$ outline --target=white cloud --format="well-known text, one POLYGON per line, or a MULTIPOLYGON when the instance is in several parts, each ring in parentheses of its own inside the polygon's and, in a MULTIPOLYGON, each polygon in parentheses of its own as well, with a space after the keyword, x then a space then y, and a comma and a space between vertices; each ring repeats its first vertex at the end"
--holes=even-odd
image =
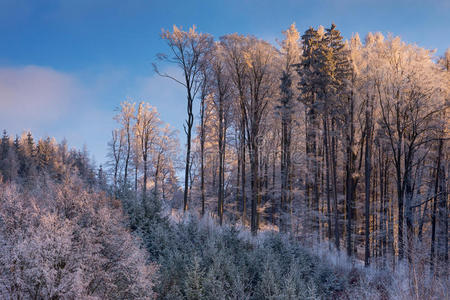
POLYGON ((62 119, 68 112, 72 104, 82 95, 82 91, 77 83, 75 78, 67 74, 56 71, 52 69, 34 66, 28 66, 17 68, 0 68, 0 101, 1 105, 0 114, 1 125, 16 130, 22 130, 42 126, 62 119))
POLYGON ((112 110, 105 109, 100 106, 108 86, 105 83, 105 75, 100 74, 89 83, 82 83, 79 75, 61 72, 49 68, 37 66, 27 66, 23 67, 16 67, 0 68, 0 130, 6 129, 10 135, 20 134, 24 131, 31 131, 36 138, 51 136, 61 141, 65 136, 71 145, 80 149, 86 144, 91 153, 96 157, 99 162, 103 162, 106 152, 106 145, 109 138, 108 132, 112 126, 112 110))
MULTIPOLYGON (((6 129, 10 135, 20 134, 24 131, 30 130, 36 138, 47 136, 53 136, 59 141, 66 137, 69 143, 79 149, 86 144, 99 163, 104 163, 107 150, 107 143, 110 138, 110 132, 116 125, 112 119, 115 109, 128 96, 134 102, 146 101, 157 108, 164 122, 169 123, 179 131, 181 140, 184 141, 183 125, 186 117, 186 96, 184 87, 167 78, 155 74, 150 76, 133 78, 127 71, 118 69, 108 70, 84 71, 77 73, 60 72, 48 67, 32 66, 23 67, 0 67, 0 130, 6 129)), ((161 69, 171 75, 180 76, 180 71, 174 66, 161 69)), ((194 110, 196 115, 198 111, 197 101, 194 110)))

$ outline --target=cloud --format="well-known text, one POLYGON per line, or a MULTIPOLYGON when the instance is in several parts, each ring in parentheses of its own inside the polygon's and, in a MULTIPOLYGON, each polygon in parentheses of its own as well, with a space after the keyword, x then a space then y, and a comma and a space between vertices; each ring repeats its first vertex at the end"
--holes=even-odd
MULTIPOLYGON (((14 67, 0 67, 0 130, 6 129, 10 135, 20 134, 24 131, 30 130, 36 138, 48 136, 54 137, 59 141, 66 137, 70 145, 80 149, 86 144, 91 154, 95 156, 98 163, 104 163, 111 131, 117 124, 113 121, 114 109, 128 97, 130 101, 136 102, 145 101, 157 108, 163 121, 172 125, 180 133, 180 138, 184 141, 183 125, 186 117, 186 95, 184 87, 167 78, 155 74, 147 76, 133 77, 128 71, 119 69, 84 70, 77 73, 62 72, 48 67, 34 66, 14 67)), ((162 68, 163 72, 179 77, 182 73, 175 67, 171 66, 162 68)), ((193 110, 198 113, 198 100, 193 110)))
POLYGON ((1 125, 11 127, 16 130, 21 130, 40 126, 61 120, 68 112, 71 106, 77 99, 82 97, 82 90, 74 77, 70 75, 47 68, 35 66, 28 66, 16 68, 0 68, 0 101, 1 105, 0 114, 1 125))
POLYGON ((98 159, 100 163, 104 160, 109 132, 113 125, 112 118, 112 112, 113 108, 109 109, 102 108, 102 101, 109 98, 104 94, 108 92, 108 76, 102 73, 94 75, 88 83, 79 79, 86 77, 86 74, 74 74, 57 71, 51 68, 36 66, 26 66, 24 67, 16 67, 0 68, 0 130, 6 129, 10 135, 20 134, 24 131, 31 131, 36 138, 51 136, 59 140, 67 137, 69 144, 80 150, 85 143, 91 153, 98 159))

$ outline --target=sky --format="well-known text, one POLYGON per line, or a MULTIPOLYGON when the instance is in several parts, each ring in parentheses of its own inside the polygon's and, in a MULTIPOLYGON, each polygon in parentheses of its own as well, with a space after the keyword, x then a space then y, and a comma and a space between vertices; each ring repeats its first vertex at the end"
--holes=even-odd
MULTIPOLYGON (((115 110, 121 102, 126 100, 134 102, 146 101, 157 108, 163 121, 178 129, 182 144, 186 141, 182 128, 186 113, 186 99, 183 88, 170 80, 154 74, 152 66, 157 54, 167 52, 167 46, 160 37, 161 28, 171 29, 173 23, 186 29, 195 24, 200 32, 209 32, 217 38, 229 33, 251 34, 274 43, 283 36, 281 32, 295 22, 299 31, 303 32, 311 26, 323 25, 327 28, 333 21, 346 39, 358 32, 362 38, 369 32, 398 35, 405 41, 430 49, 436 49, 437 56, 450 46, 450 0, 379 0, 375 1, 355 0, 296 0, 275 1, 261 0, 230 0, 226 1, 202 0, 179 1, 127 0, 0 0, 0 130, 6 129, 10 135, 20 134, 24 131, 31 131, 36 138, 50 136, 55 137, 59 141, 66 137, 70 146, 80 149, 85 145, 98 164, 106 163, 107 144, 116 125, 113 120, 115 110)), ((161 69, 172 74, 177 74, 176 66, 160 65, 161 69)))

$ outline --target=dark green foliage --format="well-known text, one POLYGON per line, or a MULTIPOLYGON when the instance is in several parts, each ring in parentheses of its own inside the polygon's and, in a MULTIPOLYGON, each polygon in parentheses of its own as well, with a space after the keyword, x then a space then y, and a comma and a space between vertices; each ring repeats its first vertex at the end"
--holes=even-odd
POLYGON ((9 136, 4 130, 0 144, 0 181, 5 182, 25 184, 26 186, 31 187, 40 183, 46 184, 46 178, 50 178, 61 184, 68 175, 78 175, 90 189, 97 188, 107 190, 106 175, 103 171, 96 171, 96 167, 90 161, 87 150, 82 151, 78 151, 74 149, 68 150, 66 141, 65 140, 58 144, 48 137, 44 139, 40 139, 36 144, 31 132, 21 138, 17 136, 13 141, 9 136))
POLYGON ((232 226, 219 228, 207 219, 199 221, 194 218, 190 218, 174 223, 157 215, 153 215, 143 219, 132 215, 133 225, 144 240, 152 260, 159 264, 159 284, 154 288, 160 299, 285 299, 330 298, 342 292, 345 286, 345 279, 340 277, 317 257, 300 246, 298 242, 278 233, 263 233, 256 239, 250 237, 249 233, 232 226))

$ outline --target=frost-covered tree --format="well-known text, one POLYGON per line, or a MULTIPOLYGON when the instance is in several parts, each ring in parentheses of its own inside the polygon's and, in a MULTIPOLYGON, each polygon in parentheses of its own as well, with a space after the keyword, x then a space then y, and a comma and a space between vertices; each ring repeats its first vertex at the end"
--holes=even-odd
POLYGON ((186 88, 187 98, 187 119, 184 127, 187 139, 186 148, 185 178, 184 191, 184 199, 183 208, 185 212, 188 208, 188 196, 189 174, 191 158, 191 144, 192 128, 194 124, 193 103, 201 86, 201 74, 206 57, 210 50, 212 43, 212 39, 210 35, 197 32, 195 25, 187 31, 183 31, 174 24, 173 31, 163 30, 161 37, 166 40, 171 52, 169 55, 163 54, 158 55, 159 59, 165 62, 176 64, 182 70, 183 79, 180 80, 168 74, 159 72, 154 64, 154 68, 157 73, 163 76, 174 80, 186 88))
POLYGON ((223 49, 220 43, 216 43, 210 65, 211 71, 211 83, 213 94, 213 101, 215 117, 217 121, 217 142, 219 158, 219 166, 218 175, 219 179, 217 197, 217 211, 219 218, 219 223, 222 225, 223 221, 225 190, 225 166, 227 135, 227 130, 230 124, 229 120, 231 109, 230 93, 231 87, 231 79, 226 72, 223 49))
POLYGON ((132 151, 133 150, 132 145, 132 136, 133 124, 135 116, 135 103, 131 103, 126 101, 120 104, 120 108, 118 108, 118 114, 114 118, 121 126, 124 132, 125 140, 126 140, 124 153, 124 174, 123 183, 126 189, 128 186, 128 182, 129 166, 131 161, 132 151))
POLYGON ((143 167, 142 202, 146 213, 148 209, 147 196, 147 189, 148 171, 149 167, 148 163, 151 158, 153 147, 154 147, 159 135, 159 127, 161 124, 157 110, 149 104, 141 102, 138 107, 134 129, 135 135, 137 142, 140 158, 141 156, 143 167))
POLYGON ((295 81, 295 67, 299 62, 301 55, 299 41, 300 36, 294 23, 287 30, 283 32, 285 38, 281 43, 282 64, 280 92, 282 96, 280 99, 281 105, 280 109, 281 113, 282 132, 281 141, 281 166, 280 170, 281 176, 281 196, 280 203, 281 213, 280 228, 285 231, 289 227, 290 221, 287 217, 290 215, 292 200, 292 195, 291 152, 292 120, 292 115, 294 111, 296 94, 293 85, 295 81))
POLYGON ((114 129, 111 136, 111 140, 109 143, 109 154, 112 159, 113 185, 114 193, 117 198, 119 186, 118 188, 120 173, 121 165, 123 157, 124 148, 125 140, 124 134, 124 130, 120 129, 114 129))

